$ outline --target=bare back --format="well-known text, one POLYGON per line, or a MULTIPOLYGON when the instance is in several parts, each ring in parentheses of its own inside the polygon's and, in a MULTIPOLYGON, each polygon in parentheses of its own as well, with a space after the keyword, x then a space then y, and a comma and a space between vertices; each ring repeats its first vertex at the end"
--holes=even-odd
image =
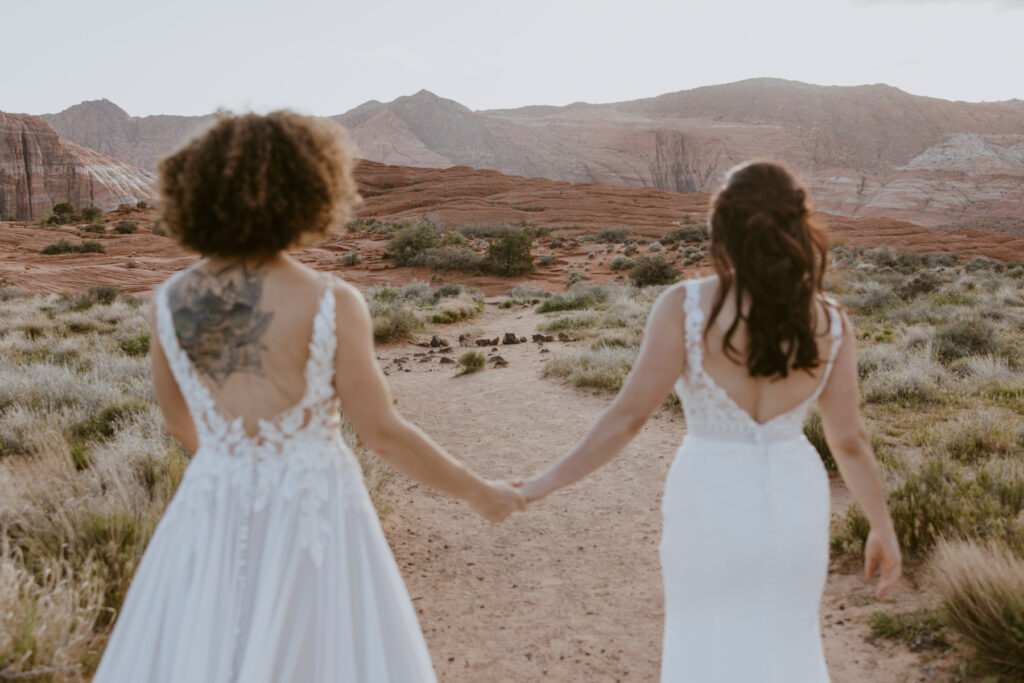
POLYGON ((269 420, 281 414, 300 400, 306 389, 304 372, 309 356, 309 345, 319 297, 326 282, 313 271, 282 255, 261 263, 217 260, 201 261, 169 284, 168 302, 178 341, 222 411, 233 417, 241 417, 247 431, 254 434, 258 420, 269 420))
MULTIPOLYGON (((813 316, 820 361, 819 366, 808 371, 800 370, 791 372, 786 379, 750 376, 747 366, 727 356, 723 348, 725 332, 736 314, 735 298, 727 296, 720 314, 708 330, 703 347, 703 366, 706 373, 728 396, 740 408, 759 424, 763 424, 798 407, 818 390, 825 377, 827 361, 831 354, 833 341, 830 331, 831 317, 839 314, 837 310, 828 311, 824 300, 816 301, 813 316)), ((714 299, 717 295, 719 282, 716 277, 701 281, 699 305, 707 320, 714 299)), ((746 358, 750 337, 744 324, 740 324, 730 340, 738 352, 737 359, 746 358)))

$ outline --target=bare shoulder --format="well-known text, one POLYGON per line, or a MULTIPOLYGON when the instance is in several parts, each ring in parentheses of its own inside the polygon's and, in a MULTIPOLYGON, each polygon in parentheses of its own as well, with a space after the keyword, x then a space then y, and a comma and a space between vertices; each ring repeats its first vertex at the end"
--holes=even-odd
POLYGON ((361 320, 368 317, 366 301, 361 292, 352 284, 334 275, 330 275, 328 281, 335 299, 335 309, 338 320, 348 321, 349 325, 344 326, 349 327, 353 321, 361 320))

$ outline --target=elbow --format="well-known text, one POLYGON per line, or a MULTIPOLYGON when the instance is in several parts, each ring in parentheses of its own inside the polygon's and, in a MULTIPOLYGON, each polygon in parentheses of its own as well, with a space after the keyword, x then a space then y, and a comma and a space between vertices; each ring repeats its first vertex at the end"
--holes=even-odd
POLYGON ((839 435, 833 438, 830 442, 830 447, 835 457, 839 459, 851 460, 863 457, 869 457, 872 453, 872 445, 869 437, 865 430, 859 430, 847 434, 839 435))
POLYGON ((373 424, 357 431, 360 437, 369 449, 380 455, 385 457, 395 449, 395 444, 400 441, 404 426, 404 422, 395 415, 387 418, 373 421, 373 424))

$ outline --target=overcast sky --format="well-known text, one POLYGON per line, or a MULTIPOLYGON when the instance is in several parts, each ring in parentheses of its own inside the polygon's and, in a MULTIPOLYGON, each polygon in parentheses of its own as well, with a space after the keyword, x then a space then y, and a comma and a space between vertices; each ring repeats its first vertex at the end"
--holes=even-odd
POLYGON ((425 88, 475 109, 625 100, 756 77, 778 77, 825 85, 890 84, 912 93, 956 100, 991 101, 1024 97, 1024 0, 501 0, 245 0, 181 0, 159 3, 142 0, 0 0, 6 67, 0 80, 0 111, 40 114, 58 111, 83 100, 109 98, 133 115, 207 113, 219 108, 264 111, 282 106, 322 116, 341 113, 369 99, 387 101, 425 88))

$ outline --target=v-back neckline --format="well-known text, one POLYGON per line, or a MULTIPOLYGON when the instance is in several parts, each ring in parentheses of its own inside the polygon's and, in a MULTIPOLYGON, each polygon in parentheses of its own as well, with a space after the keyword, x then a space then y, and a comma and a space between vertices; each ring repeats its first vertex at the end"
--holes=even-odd
POLYGON ((173 281, 161 288, 158 300, 158 324, 166 325, 167 333, 162 336, 173 341, 173 348, 165 349, 165 353, 172 353, 178 357, 183 368, 192 378, 197 390, 203 392, 203 401, 221 420, 230 425, 239 425, 243 433, 250 439, 260 439, 266 427, 279 426, 284 423, 295 413, 306 410, 309 406, 313 383, 312 372, 315 362, 317 320, 323 315, 331 290, 325 278, 320 278, 323 288, 318 297, 307 345, 307 358, 303 366, 304 389, 301 395, 296 402, 268 418, 252 418, 256 426, 255 432, 251 434, 245 426, 247 417, 233 414, 225 409, 182 347, 173 323, 173 318, 168 301, 169 291, 173 281))
POLYGON ((688 363, 693 363, 699 377, 703 379, 708 388, 735 412, 743 416, 746 421, 756 429, 763 429, 777 421, 802 409, 809 403, 818 397, 829 377, 839 341, 835 334, 833 314, 827 302, 823 303, 829 322, 828 333, 830 341, 828 360, 821 377, 811 394, 792 407, 762 422, 757 420, 751 413, 744 408, 722 387, 706 369, 704 363, 704 339, 703 335, 707 316, 701 305, 703 287, 700 281, 692 281, 686 286, 694 291, 686 292, 686 299, 690 304, 685 311, 687 315, 695 317, 691 329, 689 323, 685 334, 689 335, 689 329, 696 331, 697 337, 691 340, 691 348, 699 352, 699 356, 687 358, 688 363))

